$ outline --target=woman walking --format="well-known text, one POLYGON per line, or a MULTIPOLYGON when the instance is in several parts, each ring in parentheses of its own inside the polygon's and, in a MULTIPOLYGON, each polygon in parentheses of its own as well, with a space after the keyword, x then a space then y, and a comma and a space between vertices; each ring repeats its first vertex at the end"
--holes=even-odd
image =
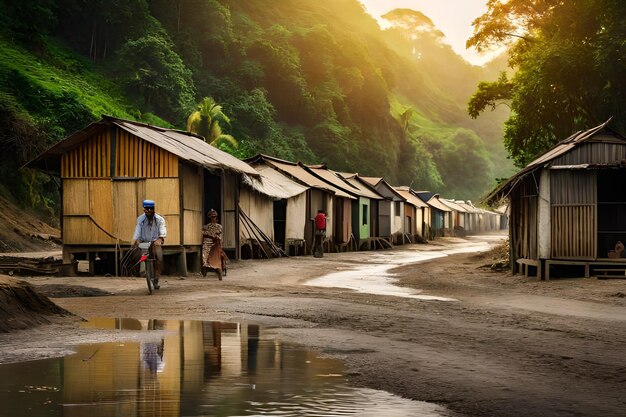
POLYGON ((225 266, 229 259, 222 248, 222 234, 223 230, 222 225, 218 223, 218 212, 212 209, 208 213, 209 223, 203 226, 202 262, 201 272, 204 277, 209 270, 215 270, 219 280, 222 280, 222 276, 226 274, 226 270, 225 266))

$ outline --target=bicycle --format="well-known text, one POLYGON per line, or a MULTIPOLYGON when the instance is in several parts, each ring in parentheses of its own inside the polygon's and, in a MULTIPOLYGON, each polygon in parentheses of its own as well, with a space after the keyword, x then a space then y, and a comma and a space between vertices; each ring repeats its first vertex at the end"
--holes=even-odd
POLYGON ((141 251, 141 256, 136 265, 140 265, 140 271, 144 273, 146 277, 146 280, 150 296, 155 289, 156 290, 160 288, 157 276, 156 278, 155 264, 156 260, 153 253, 150 249, 152 245, 152 242, 141 242, 137 245, 141 251))

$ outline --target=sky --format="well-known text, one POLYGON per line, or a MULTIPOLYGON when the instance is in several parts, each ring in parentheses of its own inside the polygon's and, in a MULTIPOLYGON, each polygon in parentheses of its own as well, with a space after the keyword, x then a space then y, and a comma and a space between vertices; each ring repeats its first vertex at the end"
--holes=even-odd
POLYGON ((481 65, 494 57, 495 53, 480 55, 473 49, 465 49, 465 42, 473 33, 472 21, 486 11, 487 0, 359 0, 365 7, 367 12, 378 20, 381 27, 385 27, 385 22, 380 16, 395 8, 406 8, 422 12, 432 20, 436 27, 446 35, 446 40, 452 47, 455 52, 474 65, 481 65))

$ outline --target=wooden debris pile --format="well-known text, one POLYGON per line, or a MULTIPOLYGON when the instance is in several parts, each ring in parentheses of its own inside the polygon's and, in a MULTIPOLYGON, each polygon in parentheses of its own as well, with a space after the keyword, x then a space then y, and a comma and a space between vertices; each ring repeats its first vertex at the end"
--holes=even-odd
POLYGON ((36 256, 12 255, 7 254, 3 255, 0 255, 0 273, 11 275, 57 275, 60 273, 62 266, 62 260, 60 257, 50 256, 36 256))

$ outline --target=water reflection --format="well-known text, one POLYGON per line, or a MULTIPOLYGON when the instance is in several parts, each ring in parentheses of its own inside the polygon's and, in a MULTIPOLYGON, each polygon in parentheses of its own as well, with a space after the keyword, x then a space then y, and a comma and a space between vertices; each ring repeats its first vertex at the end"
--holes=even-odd
POLYGON ((0 416, 63 416, 67 417, 130 416, 237 416, 265 415, 318 416, 449 416, 445 409, 431 404, 406 400, 382 391, 352 388, 346 385, 341 363, 271 338, 262 338, 259 326, 252 324, 192 321, 113 319, 99 318, 86 323, 86 327, 137 331, 137 341, 78 346, 76 354, 63 358, 4 365, 0 365, 0 416))

